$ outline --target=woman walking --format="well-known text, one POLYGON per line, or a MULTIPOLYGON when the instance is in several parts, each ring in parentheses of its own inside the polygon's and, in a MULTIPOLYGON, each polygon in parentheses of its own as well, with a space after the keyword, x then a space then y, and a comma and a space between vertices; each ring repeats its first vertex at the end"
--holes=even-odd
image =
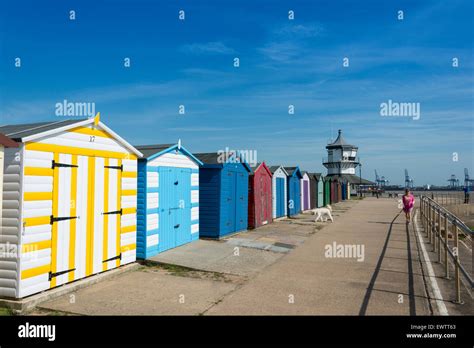
POLYGON ((403 204, 403 211, 405 212, 406 220, 406 224, 410 223, 411 219, 411 212, 414 206, 415 200, 409 189, 405 189, 405 193, 402 198, 403 204))

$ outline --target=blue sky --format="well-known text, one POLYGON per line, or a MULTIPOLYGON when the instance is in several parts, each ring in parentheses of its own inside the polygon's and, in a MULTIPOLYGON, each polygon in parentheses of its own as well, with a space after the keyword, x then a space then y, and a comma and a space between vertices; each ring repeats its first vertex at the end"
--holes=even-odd
POLYGON ((0 11, 0 124, 56 120, 55 104, 64 100, 75 102, 94 102, 104 122, 133 144, 176 142, 180 137, 184 145, 193 152, 215 151, 226 148, 258 151, 258 159, 271 164, 298 165, 305 170, 326 172, 321 164, 327 142, 342 128, 346 140, 358 146, 363 166, 363 176, 373 180, 375 169, 395 184, 403 184, 403 170, 407 167, 416 184, 445 184, 452 173, 461 178, 466 166, 474 177, 473 58, 474 2, 470 0, 426 1, 259 0, 247 1, 187 0, 29 1, 2 1, 0 11), (421 119, 380 117, 380 104, 389 101, 421 103, 421 119), (404 10, 404 21, 397 20, 397 10, 404 10), (178 20, 178 12, 185 10, 186 21, 178 20), (178 114, 178 105, 185 105, 186 115, 178 114), (69 20, 69 10, 76 11, 76 21, 69 20), (452 68, 452 57, 459 58, 459 67, 452 68), (131 58, 131 68, 124 68, 125 57, 131 58), (14 66, 16 56, 21 58, 21 69, 14 66), (234 57, 240 58, 240 68, 233 67, 234 57), (295 106, 295 115, 288 115, 289 104, 295 106), (288 20, 288 10, 294 10, 295 20, 288 20), (350 59, 349 67, 342 66, 344 56, 350 59), (453 151, 458 153, 458 162, 453 162, 453 151))

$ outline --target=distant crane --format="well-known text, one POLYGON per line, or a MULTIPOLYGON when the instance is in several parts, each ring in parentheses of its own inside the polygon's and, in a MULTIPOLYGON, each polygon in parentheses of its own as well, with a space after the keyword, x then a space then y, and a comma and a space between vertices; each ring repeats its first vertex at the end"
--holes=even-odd
POLYGON ((384 187, 389 184, 389 180, 387 178, 386 180, 384 176, 381 177, 382 186, 384 187))
POLYGON ((375 179, 377 186, 381 187, 385 187, 386 184, 387 186, 389 182, 384 176, 380 177, 379 176, 377 172, 377 170, 375 170, 375 179))
POLYGON ((459 179, 456 178, 455 174, 452 174, 450 178, 447 181, 450 183, 449 186, 452 189, 456 189, 459 185, 459 179))
POLYGON ((405 169, 405 188, 407 188, 412 189, 414 184, 413 183, 413 179, 409 177, 408 171, 409 170, 405 169))
POLYGON ((467 168, 464 168, 464 172, 465 176, 464 183, 465 187, 470 188, 474 185, 474 179, 470 179, 469 175, 468 170, 467 168))

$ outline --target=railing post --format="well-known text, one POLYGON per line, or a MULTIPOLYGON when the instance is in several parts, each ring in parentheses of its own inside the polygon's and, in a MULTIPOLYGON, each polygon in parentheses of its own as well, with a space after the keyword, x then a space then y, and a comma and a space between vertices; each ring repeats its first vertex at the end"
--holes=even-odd
POLYGON ((424 203, 424 230, 427 235, 427 224, 428 220, 427 213, 427 202, 425 198, 424 203))
POLYGON ((456 299, 455 303, 461 303, 460 284, 459 260, 458 237, 458 229, 456 221, 453 225, 454 226, 453 230, 454 234, 454 246, 453 251, 455 258, 455 279, 456 299))
POLYGON ((420 208, 421 220, 421 224, 424 229, 424 217, 423 213, 424 215, 423 206, 423 196, 421 196, 420 199, 420 208))
POLYGON ((433 219, 434 213, 433 202, 430 202, 431 206, 430 207, 430 217, 429 236, 429 240, 431 244, 432 242, 433 224, 433 219))
POLYGON ((438 212, 438 222, 437 237, 438 255, 438 262, 441 263, 441 209, 439 209, 438 212))
POLYGON ((431 237, 430 233, 431 225, 431 201, 428 201, 427 204, 427 231, 426 229, 428 241, 431 242, 431 237))
POLYGON ((433 228, 432 239, 433 247, 432 251, 435 252, 436 252, 436 224, 437 218, 436 213, 436 208, 437 207, 433 206, 433 213, 434 211, 433 220, 433 228))
POLYGON ((449 279, 449 272, 448 253, 448 230, 449 224, 448 215, 449 214, 445 213, 445 235, 444 240, 445 244, 444 255, 445 271, 445 275, 446 279, 449 279))
POLYGON ((423 228, 426 232, 426 203, 423 196, 421 198, 422 219, 422 222, 423 228))

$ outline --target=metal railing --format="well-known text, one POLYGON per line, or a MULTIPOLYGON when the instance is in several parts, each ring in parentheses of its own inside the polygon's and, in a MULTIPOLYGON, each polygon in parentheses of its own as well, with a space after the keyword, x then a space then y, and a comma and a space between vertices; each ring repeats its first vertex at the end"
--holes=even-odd
POLYGON ((470 238, 471 249, 467 244, 462 242, 465 246, 465 253, 470 254, 469 261, 467 256, 465 262, 471 262, 471 273, 473 268, 472 249, 474 247, 473 240, 473 231, 468 227, 457 217, 428 196, 421 196, 420 206, 421 214, 421 222, 429 242, 433 247, 433 252, 437 252, 438 262, 444 264, 445 272, 445 277, 449 280, 450 262, 454 268, 454 278, 456 295, 454 302, 461 303, 461 274, 473 289, 473 279, 461 261, 459 254, 459 236, 464 237, 468 243, 470 238), (449 231, 451 231, 451 238, 449 238, 449 231))
POLYGON ((465 192, 461 191, 453 192, 445 192, 427 193, 426 195, 432 199, 439 204, 444 205, 462 204, 469 203, 473 204, 473 192, 469 192, 469 197, 466 203, 466 199, 465 192))

